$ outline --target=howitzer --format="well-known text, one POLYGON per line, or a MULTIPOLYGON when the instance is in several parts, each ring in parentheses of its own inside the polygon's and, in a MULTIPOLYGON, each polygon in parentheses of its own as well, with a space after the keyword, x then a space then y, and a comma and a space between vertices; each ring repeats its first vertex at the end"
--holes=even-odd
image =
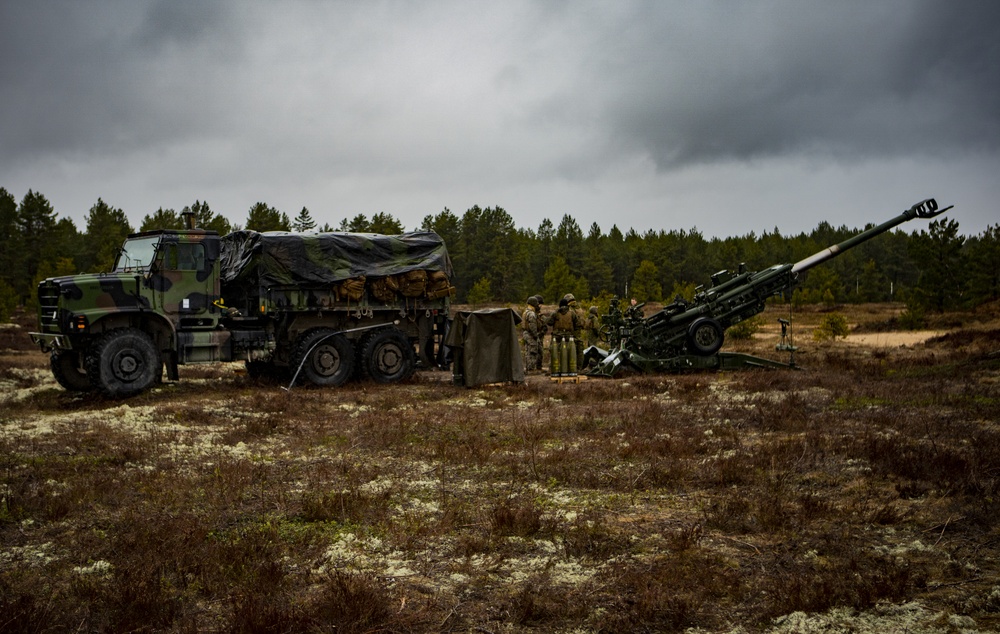
POLYGON ((585 361, 597 360, 597 366, 588 373, 594 376, 612 376, 626 366, 645 372, 676 372, 700 369, 732 369, 750 367, 789 367, 789 365, 745 354, 720 353, 726 329, 763 312, 768 298, 791 289, 797 281, 799 274, 914 218, 933 218, 953 207, 939 209, 935 199, 927 199, 883 223, 793 264, 779 264, 758 272, 749 272, 742 263, 736 272, 724 270, 711 276, 712 287, 697 292, 691 302, 679 297, 651 316, 643 318, 640 305, 622 308, 617 299, 612 301, 608 314, 602 316, 602 332, 609 345, 608 350, 593 346, 585 352, 585 361))

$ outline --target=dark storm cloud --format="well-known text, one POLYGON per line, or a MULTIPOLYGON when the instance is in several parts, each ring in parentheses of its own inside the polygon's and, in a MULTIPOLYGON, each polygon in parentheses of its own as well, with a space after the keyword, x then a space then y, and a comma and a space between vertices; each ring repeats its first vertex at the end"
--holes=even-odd
POLYGON ((653 8, 629 16, 619 25, 621 38, 606 41, 606 50, 593 49, 591 59, 609 94, 602 121, 624 142, 644 148, 663 169, 690 162, 751 159, 797 153, 828 153, 844 159, 976 150, 995 151, 1000 143, 1000 4, 987 2, 774 3, 701 3, 686 3, 663 12, 653 8))
POLYGON ((152 3, 120 2, 59 2, 5 3, 0 14, 0 77, 4 93, 0 139, 5 161, 55 153, 92 155, 148 143, 173 132, 199 130, 197 115, 182 104, 198 102, 200 94, 193 91, 201 69, 179 67, 190 47, 211 46, 212 38, 227 40, 227 24, 221 4, 210 2, 174 2, 166 0, 152 3))
POLYGON ((176 208, 204 198, 237 223, 258 199, 292 214, 307 205, 321 222, 377 211, 393 212, 409 227, 446 206, 460 211, 473 205, 504 205, 523 227, 571 212, 582 226, 609 221, 641 229, 698 225, 709 234, 741 232, 779 223, 805 230, 843 208, 815 205, 815 200, 850 193, 896 207, 933 194, 976 200, 977 229, 996 213, 984 205, 1000 195, 994 182, 1000 147, 1000 3, 972 1, 647 1, 364 2, 72 1, 0 2, 0 185, 20 196, 30 187, 51 197, 59 213, 80 219, 99 196, 138 219, 160 206, 176 208))
MULTIPOLYGON (((846 158, 971 149, 996 150, 1000 137, 1000 4, 987 2, 906 2, 870 3, 732 2, 515 5, 516 18, 481 46, 496 46, 505 40, 517 43, 503 50, 511 59, 494 77, 498 95, 508 86, 520 102, 522 124, 595 126, 610 144, 647 151, 662 169, 690 163, 820 152, 846 158)), ((218 2, 164 2, 147 3, 7 3, 3 9, 2 74, 6 97, 0 143, 14 152, 99 151, 101 147, 155 142, 159 137, 189 136, 226 126, 236 104, 224 102, 247 94, 247 87, 228 77, 254 43, 263 14, 218 2)), ((392 3, 368 14, 390 23, 409 19, 412 7, 392 3)), ((388 106, 380 91, 352 109, 352 116, 373 117, 388 106)), ((354 40, 364 61, 366 44, 335 23, 329 36, 354 40)), ((327 72, 344 82, 366 82, 366 78, 327 72)), ((349 57, 342 61, 353 74, 366 71, 349 57)), ((373 43, 393 49, 391 36, 373 43)), ((343 9, 357 25, 359 10, 343 9)), ((436 10, 444 22, 457 12, 436 10)), ((361 31, 381 32, 363 20, 361 31)), ((316 13, 306 5, 305 20, 316 13)), ((456 22, 456 34, 468 27, 456 22)))
POLYGON ((206 2, 202 0, 156 0, 151 5, 131 39, 135 46, 146 48, 157 52, 167 47, 192 45, 202 39, 218 39, 231 43, 226 35, 229 31, 229 27, 238 22, 238 14, 230 12, 225 4, 218 2, 206 2))

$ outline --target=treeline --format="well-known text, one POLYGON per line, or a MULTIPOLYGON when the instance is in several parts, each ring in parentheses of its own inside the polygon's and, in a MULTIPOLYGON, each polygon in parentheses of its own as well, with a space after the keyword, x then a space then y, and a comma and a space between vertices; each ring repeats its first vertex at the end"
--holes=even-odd
MULTIPOLYGON (((821 223, 809 233, 784 236, 777 231, 723 238, 706 238, 696 230, 621 230, 614 224, 606 232, 595 222, 584 232, 571 215, 564 215, 557 225, 545 218, 537 228, 518 228, 505 209, 472 207, 460 216, 447 209, 424 218, 420 228, 434 230, 446 241, 454 266, 459 303, 521 302, 530 294, 540 293, 550 304, 569 291, 581 299, 615 295, 646 301, 669 300, 678 295, 691 299, 698 285, 707 284, 711 274, 723 268, 735 269, 742 262, 752 271, 799 260, 858 233, 861 229, 821 223)), ((318 226, 305 207, 293 218, 261 201, 249 209, 244 225, 235 225, 200 200, 179 211, 161 208, 143 218, 138 228, 131 225, 124 211, 99 200, 90 208, 82 232, 70 218, 60 218, 44 195, 30 190, 19 202, 6 189, 0 188, 0 317, 9 313, 16 304, 32 305, 36 283, 49 276, 110 270, 122 240, 133 231, 183 227, 182 212, 194 212, 198 226, 224 234, 237 229, 301 231, 330 230, 392 234, 404 232, 403 224, 386 212, 343 219, 338 226, 318 226)), ((801 303, 826 303, 904 301, 914 309, 940 311, 971 307, 1000 298, 1000 225, 989 226, 981 235, 967 237, 960 234, 958 220, 944 216, 908 233, 900 229, 885 234, 805 273, 792 300, 801 303)))
MULTIPOLYGON (((460 217, 447 210, 424 218, 422 228, 436 230, 448 244, 459 286, 470 303, 489 300, 522 302, 527 295, 538 291, 552 304, 567 291, 585 299, 607 294, 647 301, 669 300, 680 295, 690 300, 699 285, 708 285, 712 274, 723 268, 734 269, 744 262, 749 270, 760 270, 780 263, 793 263, 855 235, 862 230, 823 222, 809 233, 786 237, 775 231, 727 238, 706 238, 696 230, 621 230, 614 224, 606 233, 594 222, 585 234, 572 216, 564 215, 557 226, 545 218, 536 230, 516 228, 510 215, 501 208, 471 208, 460 217)), ((792 300, 799 303, 851 303, 905 301, 915 310, 941 311, 971 307, 1000 298, 1000 225, 991 226, 979 236, 961 236, 958 221, 944 216, 909 234, 901 230, 888 232, 804 273, 792 300)))

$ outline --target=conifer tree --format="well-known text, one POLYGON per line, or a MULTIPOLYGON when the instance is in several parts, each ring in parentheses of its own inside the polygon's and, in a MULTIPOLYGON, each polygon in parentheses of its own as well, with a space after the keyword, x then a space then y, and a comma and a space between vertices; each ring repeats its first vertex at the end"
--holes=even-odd
POLYGON ((85 232, 86 239, 84 257, 80 268, 85 271, 92 272, 111 271, 118 251, 127 236, 134 231, 122 209, 111 207, 100 198, 90 209, 86 220, 87 224, 85 232))
POLYGON ((340 231, 358 233, 366 233, 371 231, 371 225, 370 223, 364 214, 357 214, 355 217, 349 220, 345 217, 341 222, 340 227, 340 231))
MULTIPOLYGON (((196 227, 202 229, 216 231, 220 236, 228 234, 232 231, 231 223, 222 215, 214 212, 210 207, 207 201, 200 201, 196 200, 192 206, 183 208, 182 213, 190 211, 195 214, 195 219, 196 227)), ((281 214, 283 220, 287 225, 287 215, 281 214)), ((183 225, 183 219, 181 221, 183 225)))
POLYGON ((316 228, 316 224, 307 208, 304 206, 292 223, 292 229, 297 232, 305 232, 312 231, 316 228))
POLYGON ((630 297, 635 299, 639 302, 654 301, 661 301, 663 293, 661 284, 658 280, 659 274, 658 270, 655 264, 648 260, 643 260, 637 268, 633 276, 629 291, 630 297))
POLYGON ((914 259, 923 264, 912 298, 920 307, 938 312, 954 308, 959 304, 964 288, 965 272, 962 249, 965 239, 958 234, 959 223, 953 219, 940 219, 932 221, 926 231, 922 230, 914 238, 911 244, 914 259))
POLYGON ((152 214, 147 214, 143 218, 139 228, 140 232, 155 230, 174 230, 182 228, 182 222, 178 214, 172 209, 165 209, 162 207, 152 214))
POLYGON ((287 215, 268 205, 262 202, 258 202, 250 208, 246 224, 246 229, 260 232, 277 231, 291 231, 291 223, 287 215))
POLYGON ((22 301, 26 300, 34 294, 34 282, 44 262, 54 260, 58 246, 53 240, 56 226, 56 215, 50 203, 42 194, 29 190, 22 199, 18 208, 16 224, 19 237, 17 248, 22 250, 14 287, 22 301))
POLYGON ((14 291, 14 282, 22 255, 22 250, 19 246, 19 236, 17 206, 14 196, 0 186, 0 281, 5 281, 13 297, 14 291))
POLYGON ((369 232, 387 235, 397 235, 404 232, 404 228, 401 222, 388 213, 383 212, 379 212, 373 215, 369 228, 369 232))

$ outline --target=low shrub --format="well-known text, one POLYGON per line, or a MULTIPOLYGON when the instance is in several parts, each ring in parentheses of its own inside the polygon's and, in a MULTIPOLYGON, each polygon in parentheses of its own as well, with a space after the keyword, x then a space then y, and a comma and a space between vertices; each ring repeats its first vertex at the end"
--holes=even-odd
POLYGON ((831 313, 824 316, 819 326, 814 330, 813 335, 814 340, 818 341, 822 341, 846 337, 850 331, 846 317, 842 314, 838 313, 831 313))

